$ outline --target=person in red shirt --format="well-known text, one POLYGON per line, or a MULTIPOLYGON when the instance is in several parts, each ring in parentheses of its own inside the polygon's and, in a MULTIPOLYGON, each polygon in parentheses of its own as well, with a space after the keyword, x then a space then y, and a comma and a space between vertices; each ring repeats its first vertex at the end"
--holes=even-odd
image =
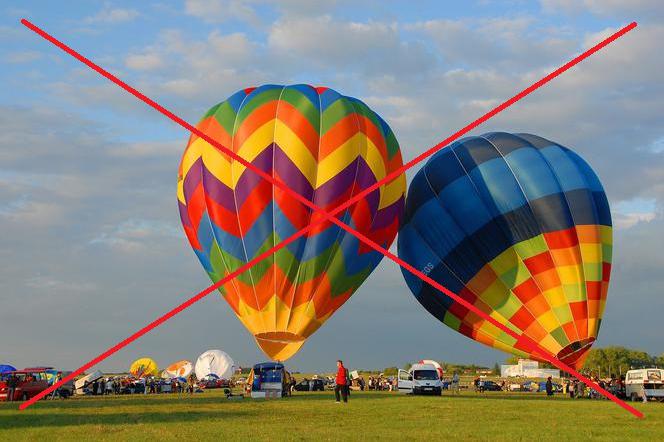
POLYGON ((336 403, 340 403, 340 393, 345 403, 348 401, 347 378, 348 378, 347 369, 343 366, 343 362, 339 359, 337 362, 337 372, 335 380, 335 395, 336 403))

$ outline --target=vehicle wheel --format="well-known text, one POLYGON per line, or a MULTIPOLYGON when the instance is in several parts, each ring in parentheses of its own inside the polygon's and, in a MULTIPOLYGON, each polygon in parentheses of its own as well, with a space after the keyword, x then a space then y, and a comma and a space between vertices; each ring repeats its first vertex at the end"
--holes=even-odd
POLYGON ((25 392, 24 392, 21 397, 22 402, 23 401, 27 401, 29 398, 27 393, 25 392))

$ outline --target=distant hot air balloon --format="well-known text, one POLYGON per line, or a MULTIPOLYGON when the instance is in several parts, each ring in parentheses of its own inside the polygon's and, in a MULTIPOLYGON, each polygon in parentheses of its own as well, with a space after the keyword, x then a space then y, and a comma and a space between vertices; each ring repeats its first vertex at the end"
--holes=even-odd
POLYGON ((158 365, 153 359, 145 357, 138 359, 131 364, 130 369, 130 373, 134 376, 138 378, 153 376, 157 376, 159 373, 158 365))
POLYGON ((194 367, 190 361, 185 360, 181 360, 170 365, 162 372, 162 377, 167 379, 176 378, 180 377, 185 378, 192 372, 194 367))
POLYGON ((16 371, 16 368, 13 366, 6 364, 0 364, 0 374, 7 373, 7 372, 16 371))
MULTIPOLYGON (((266 85, 239 91, 207 112, 197 127, 226 147, 322 208, 331 210, 403 165, 398 144, 388 125, 361 101, 322 87, 266 85)), ((335 225, 325 223, 222 286, 220 292, 269 358, 283 361, 295 354, 307 339, 350 297, 381 260, 382 255, 359 243, 357 239, 335 225)), ((182 158, 178 178, 178 198, 182 224, 192 247, 211 279, 215 282, 321 217, 283 191, 197 136, 192 135, 182 158)), ((397 232, 404 199, 405 179, 403 175, 350 206, 339 218, 383 246, 389 248, 397 232)))
MULTIPOLYGON (((403 225, 399 233, 398 248, 400 257, 517 333, 527 336, 567 364, 579 369, 598 334, 608 289, 612 248, 612 223, 607 199, 599 179, 587 163, 573 151, 538 136, 527 134, 491 133, 476 137, 470 137, 455 143, 433 156, 415 176, 409 188, 403 225)), ((419 302, 434 316, 453 329, 484 344, 518 355, 541 359, 531 354, 524 345, 411 274, 403 270, 407 284, 419 302)))
POLYGON ((234 361, 228 354, 220 350, 208 350, 199 356, 195 365, 195 374, 198 379, 202 379, 211 376, 222 379, 230 379, 233 373, 234 361))

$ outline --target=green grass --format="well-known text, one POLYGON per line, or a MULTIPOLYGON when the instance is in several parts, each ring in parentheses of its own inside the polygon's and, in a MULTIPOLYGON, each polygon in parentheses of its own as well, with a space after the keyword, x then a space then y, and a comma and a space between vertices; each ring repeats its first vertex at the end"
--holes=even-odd
POLYGON ((455 440, 576 440, 585 439, 612 440, 664 440, 664 403, 635 404, 645 414, 645 419, 638 420, 608 400, 570 400, 560 396, 548 398, 541 394, 521 393, 487 393, 483 395, 467 392, 455 398, 446 393, 441 397, 415 397, 386 392, 353 392, 349 404, 335 404, 331 393, 296 393, 294 397, 278 400, 226 400, 220 391, 208 391, 193 397, 175 394, 146 396, 141 395, 97 398, 92 397, 39 402, 24 412, 18 411, 17 404, 0 403, 0 440, 150 440, 238 440, 358 440, 369 439, 420 440, 443 437, 455 440))

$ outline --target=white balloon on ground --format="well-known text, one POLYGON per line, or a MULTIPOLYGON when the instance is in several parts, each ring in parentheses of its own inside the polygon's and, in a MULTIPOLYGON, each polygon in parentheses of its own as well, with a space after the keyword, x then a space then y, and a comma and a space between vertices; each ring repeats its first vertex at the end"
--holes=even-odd
POLYGON ((195 365, 195 374, 198 379, 202 379, 211 375, 217 376, 218 378, 225 379, 230 379, 233 373, 234 362, 228 354, 220 350, 208 350, 199 356, 195 365))

